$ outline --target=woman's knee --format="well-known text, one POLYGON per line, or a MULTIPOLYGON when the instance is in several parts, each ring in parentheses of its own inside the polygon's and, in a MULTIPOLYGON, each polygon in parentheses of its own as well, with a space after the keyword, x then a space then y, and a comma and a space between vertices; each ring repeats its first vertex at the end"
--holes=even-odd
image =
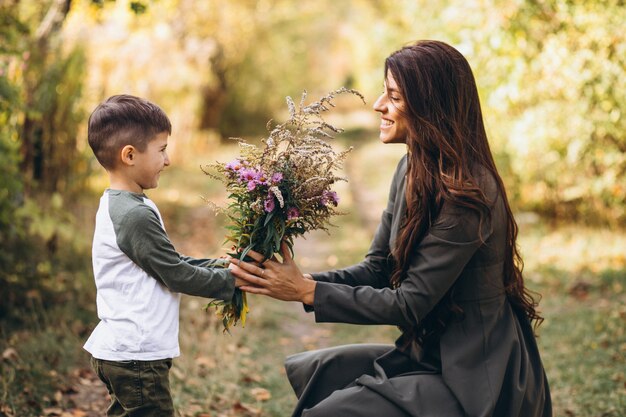
POLYGON ((308 391, 308 404, 316 403, 337 389, 343 388, 363 374, 372 374, 374 369, 374 360, 394 347, 387 345, 363 345, 347 345, 305 352, 289 356, 285 362, 285 368, 288 379, 299 399, 308 391))
POLYGON ((317 366, 332 362, 363 363, 373 362, 376 358, 394 348, 390 345, 374 344, 351 344, 304 352, 292 355, 286 358, 284 366, 288 369, 305 365, 315 364, 317 366))

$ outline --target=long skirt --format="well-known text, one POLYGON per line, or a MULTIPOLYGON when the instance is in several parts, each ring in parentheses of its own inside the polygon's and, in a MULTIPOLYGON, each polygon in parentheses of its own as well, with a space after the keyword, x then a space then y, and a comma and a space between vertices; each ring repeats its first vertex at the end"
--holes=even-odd
POLYGON ((292 416, 314 417, 351 416, 369 417, 446 416, 452 417, 463 416, 463 411, 437 370, 428 368, 416 369, 410 358, 390 345, 368 344, 342 346, 295 354, 286 359, 285 366, 288 378, 299 400, 292 416))

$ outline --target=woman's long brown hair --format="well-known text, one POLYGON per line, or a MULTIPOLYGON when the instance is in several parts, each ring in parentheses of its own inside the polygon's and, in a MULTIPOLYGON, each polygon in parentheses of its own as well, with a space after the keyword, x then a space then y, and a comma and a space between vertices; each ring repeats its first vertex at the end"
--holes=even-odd
MULTIPOLYGON (((405 102, 404 115, 409 122, 407 185, 406 193, 407 207, 406 219, 393 250, 394 269, 391 279, 391 287, 398 287, 405 278, 410 261, 419 242, 423 239, 438 216, 444 202, 476 211, 480 217, 479 231, 484 221, 490 217, 490 203, 475 178, 478 166, 488 170, 494 178, 506 210, 507 226, 503 281, 507 296, 514 309, 528 318, 537 327, 543 319, 536 310, 537 303, 525 287, 522 273, 523 263, 516 243, 518 227, 513 216, 502 180, 498 173, 488 142, 474 76, 466 59, 453 47, 438 41, 421 41, 392 53, 385 62, 385 75, 391 73, 398 85, 405 102)), ((416 328, 402 330, 423 344, 433 336, 440 335, 450 320, 463 314, 462 308, 454 302, 454 286, 416 328)))

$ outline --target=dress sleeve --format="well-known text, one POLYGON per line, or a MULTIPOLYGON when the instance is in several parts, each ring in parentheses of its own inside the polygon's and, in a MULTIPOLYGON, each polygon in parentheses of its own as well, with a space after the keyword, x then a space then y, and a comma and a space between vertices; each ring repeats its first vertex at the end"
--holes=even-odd
POLYGON ((424 238, 415 248, 405 279, 397 289, 362 286, 353 287, 338 283, 319 282, 316 287, 314 302, 316 322, 336 322, 360 324, 386 324, 406 327, 417 325, 445 294, 454 283, 477 250, 492 232, 487 220, 482 226, 482 239, 477 236, 480 225, 478 214, 468 209, 457 208, 444 204, 438 219, 424 238))
POLYGON ((233 297, 235 280, 228 268, 213 268, 209 260, 191 260, 192 258, 182 257, 175 249, 161 225, 155 212, 147 207, 137 206, 129 211, 124 217, 115 231, 118 245, 123 252, 135 263, 151 276, 173 291, 196 296, 229 300, 233 297))
POLYGON ((382 288, 389 285, 389 281, 392 265, 390 261, 390 248, 389 244, 394 210, 396 199, 404 171, 402 167, 404 159, 400 162, 395 172, 389 194, 388 203, 386 209, 382 212, 381 220, 377 228, 368 252, 364 260, 360 263, 343 269, 312 274, 314 280, 322 282, 334 283, 347 285, 352 287, 357 286, 370 286, 374 288, 382 288))

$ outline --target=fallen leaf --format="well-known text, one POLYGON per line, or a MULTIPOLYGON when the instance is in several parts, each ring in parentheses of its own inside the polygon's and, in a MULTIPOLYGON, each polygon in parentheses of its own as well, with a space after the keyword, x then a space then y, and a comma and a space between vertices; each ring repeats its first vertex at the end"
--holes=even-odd
POLYGON ((239 353, 242 355, 250 355, 252 352, 253 351, 249 348, 245 346, 243 346, 239 348, 239 353))
POLYGON ((257 417, 261 415, 261 411, 258 409, 247 404, 242 403, 238 402, 235 402, 232 407, 233 409, 236 413, 240 413, 246 416, 255 417, 257 417))
POLYGON ((16 350, 13 348, 8 348, 3 351, 2 355, 2 359, 6 360, 7 361, 14 361, 18 360, 19 357, 16 350))
POLYGON ((52 407, 50 408, 45 408, 42 410, 44 416, 59 416, 59 417, 63 414, 63 410, 60 408, 52 407))
POLYGON ((242 382, 249 383, 253 383, 251 382, 258 383, 262 381, 262 376, 258 374, 252 373, 248 374, 247 374, 243 377, 242 378, 242 382))
POLYGON ((568 291, 570 295, 579 300, 583 300, 587 298, 592 287, 591 283, 583 280, 579 280, 573 284, 568 291))
POLYGON ((197 365, 208 369, 214 369, 217 365, 216 361, 214 358, 203 356, 199 356, 195 361, 197 365))
POLYGON ((79 378, 79 382, 80 384, 85 386, 89 386, 93 385, 94 382, 90 379, 84 378, 79 378))
POLYGON ((8 417, 15 417, 15 415, 12 410, 8 405, 4 404, 0 404, 0 415, 2 415, 8 417))
POLYGON ((62 401, 63 397, 63 393, 61 391, 57 390, 54 394, 53 398, 56 403, 60 403, 62 401))
POLYGON ((75 371, 74 374, 82 378, 86 378, 87 379, 95 377, 95 375, 93 372, 91 368, 80 368, 75 371))
POLYGON ((266 401, 270 399, 271 399, 271 394, 267 389, 258 387, 250 390, 251 395, 258 401, 266 401))

